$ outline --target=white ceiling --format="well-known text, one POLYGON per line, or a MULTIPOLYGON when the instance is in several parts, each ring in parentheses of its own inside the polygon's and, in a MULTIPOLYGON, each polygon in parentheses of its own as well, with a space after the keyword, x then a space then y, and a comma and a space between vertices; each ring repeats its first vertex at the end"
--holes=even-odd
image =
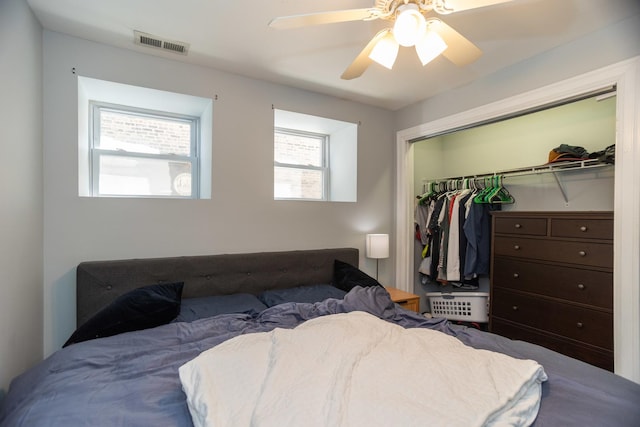
POLYGON ((501 69, 606 27, 640 12, 640 0, 514 0, 508 3, 441 16, 443 20, 477 45, 484 52, 479 60, 461 69, 441 56, 423 68, 412 48, 402 48, 392 72, 376 64, 371 65, 360 78, 347 81, 339 77, 376 32, 388 25, 387 21, 356 21, 285 30, 275 30, 267 26, 273 17, 326 11, 373 7, 373 0, 51 0, 27 0, 44 28, 94 41, 209 67, 251 77, 395 110, 493 73, 501 69), (188 43, 190 48, 188 55, 173 54, 134 44, 133 30, 152 34, 159 37, 188 43))

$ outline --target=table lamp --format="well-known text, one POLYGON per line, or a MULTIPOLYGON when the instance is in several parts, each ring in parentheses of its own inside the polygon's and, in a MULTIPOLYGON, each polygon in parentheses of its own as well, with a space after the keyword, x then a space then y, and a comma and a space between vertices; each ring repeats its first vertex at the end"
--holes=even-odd
POLYGON ((366 234, 366 244, 365 249, 366 257, 376 259, 376 280, 378 280, 379 263, 379 259, 389 257, 389 234, 366 234))

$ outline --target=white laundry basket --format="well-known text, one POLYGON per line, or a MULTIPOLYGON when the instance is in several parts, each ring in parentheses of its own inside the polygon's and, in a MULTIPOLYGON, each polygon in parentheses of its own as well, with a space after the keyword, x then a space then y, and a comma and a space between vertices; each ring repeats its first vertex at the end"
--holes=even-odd
POLYGON ((435 292, 431 292, 426 294, 429 300, 431 309, 431 315, 434 317, 443 317, 451 320, 484 323, 488 322, 489 302, 489 293, 485 292, 453 292, 449 293, 435 292))

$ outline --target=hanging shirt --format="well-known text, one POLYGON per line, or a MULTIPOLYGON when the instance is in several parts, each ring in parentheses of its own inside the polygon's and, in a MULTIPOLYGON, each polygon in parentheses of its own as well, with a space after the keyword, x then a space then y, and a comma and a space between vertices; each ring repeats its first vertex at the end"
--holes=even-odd
MULTIPOLYGON (((434 211, 436 201, 433 199, 428 202, 426 212, 426 216, 424 226, 424 234, 426 241, 423 245, 422 259, 418 269, 419 273, 420 273, 426 276, 430 276, 430 269, 432 258, 433 235, 431 234, 431 230, 428 228, 431 217, 434 211)), ((422 221, 422 216, 425 214, 421 214, 420 219, 416 221, 422 221)))
POLYGON ((489 204, 479 203, 471 203, 468 217, 465 222, 464 229, 468 241, 464 269, 464 275, 471 277, 474 275, 488 274, 489 272, 491 245, 491 218, 489 212, 497 208, 489 204))
POLYGON ((467 216, 469 207, 468 202, 474 197, 475 193, 474 191, 470 190, 467 194, 461 197, 459 201, 458 216, 458 229, 459 241, 458 245, 459 251, 459 272, 462 277, 460 278, 464 280, 464 269, 466 256, 467 242, 467 238, 464 230, 464 226, 467 216))
POLYGON ((429 206, 424 204, 418 203, 415 208, 414 215, 414 221, 418 234, 419 239, 423 245, 427 245, 429 241, 427 231, 427 227, 429 212, 429 206))
MULTIPOLYGON (((451 208, 449 212, 449 227, 446 263, 446 280, 457 282, 461 280, 460 243, 460 218, 461 202, 463 198, 469 194, 472 190, 460 190, 454 197, 451 204, 451 208)), ((462 204, 462 208, 464 211, 464 204, 462 204)))
POLYGON ((450 208, 450 204, 452 201, 452 193, 446 193, 442 196, 444 200, 439 219, 440 235, 440 246, 437 270, 437 277, 438 281, 446 283, 446 274, 447 252, 450 218, 449 220, 450 208))
POLYGON ((430 217, 428 231, 431 235, 431 262, 429 266, 429 271, 428 275, 432 280, 436 280, 438 276, 438 266, 440 250, 441 233, 441 229, 440 227, 442 214, 447 211, 443 207, 447 198, 440 196, 435 200, 434 209, 430 217))

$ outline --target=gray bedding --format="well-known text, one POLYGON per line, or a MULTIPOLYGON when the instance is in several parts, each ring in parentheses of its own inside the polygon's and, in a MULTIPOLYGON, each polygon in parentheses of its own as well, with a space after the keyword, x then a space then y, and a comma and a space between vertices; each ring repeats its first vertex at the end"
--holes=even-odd
MULTIPOLYGON (((543 385, 543 397, 535 426, 640 426, 640 386, 613 374, 532 344, 509 340, 499 336, 450 324, 445 319, 429 319, 394 305, 385 290, 378 286, 370 288, 355 287, 342 299, 332 299, 315 303, 284 303, 258 312, 252 311, 236 314, 222 314, 190 322, 176 322, 153 328, 82 342, 65 347, 13 381, 0 409, 0 426, 192 426, 191 420, 178 377, 178 368, 205 350, 239 334, 268 331, 277 327, 292 328, 309 319, 330 314, 361 310, 409 328, 431 328, 456 337, 470 346, 501 352, 519 358, 531 358, 542 364, 549 378, 543 385)), ((256 295, 266 290, 295 288, 299 286, 331 283, 336 259, 358 267, 359 252, 353 248, 331 249, 86 262, 79 265, 77 271, 78 326, 120 296, 143 285, 184 281, 183 301, 195 298, 244 293, 256 295)), ((437 392, 425 384, 425 399, 437 399, 437 392)), ((360 272, 355 267, 349 274, 360 272)))
MULTIPOLYGON (((363 288, 355 287, 342 300, 331 299, 315 303, 285 303, 267 309, 258 314, 227 314, 186 323, 178 322, 154 328, 74 344, 57 352, 36 367, 14 380, 0 410, 0 426, 192 426, 191 420, 178 377, 178 368, 201 352, 239 334, 267 331, 277 327, 292 328, 306 320, 325 315, 361 310, 408 328, 430 328, 455 336, 468 345, 501 352, 520 358, 533 358, 543 365, 550 379, 543 384, 542 404, 535 426, 638 426, 640 418, 640 386, 613 374, 528 343, 512 341, 489 333, 452 325, 442 319, 429 319, 396 306, 382 287, 363 288)), ((437 390, 432 390, 425 384, 425 399, 437 399, 437 390)))

